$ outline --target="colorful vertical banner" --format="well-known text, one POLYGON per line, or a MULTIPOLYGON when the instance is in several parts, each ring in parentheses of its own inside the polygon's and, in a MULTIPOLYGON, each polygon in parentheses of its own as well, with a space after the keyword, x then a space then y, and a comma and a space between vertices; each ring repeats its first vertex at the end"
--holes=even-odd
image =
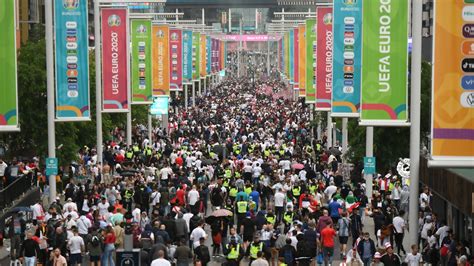
POLYGON ((289 38, 288 42, 289 46, 288 50, 289 54, 289 75, 288 77, 290 81, 290 84, 294 84, 294 63, 295 59, 294 50, 294 32, 295 31, 291 30, 289 32, 289 38))
POLYGON ((332 95, 331 115, 335 117, 358 117, 360 104, 361 61, 362 13, 362 1, 334 1, 334 21, 333 25, 334 45, 332 95))
POLYGON ((219 71, 220 71, 224 69, 225 61, 224 45, 224 41, 220 40, 219 41, 219 71))
POLYGON ((129 107, 130 96, 129 89, 129 55, 128 24, 128 11, 124 8, 101 8, 102 48, 102 70, 103 92, 103 112, 129 112, 129 107))
POLYGON ((192 39, 192 78, 193 80, 197 80, 199 79, 200 69, 200 33, 198 32, 193 32, 192 39))
POLYGON ((207 75, 209 75, 211 74, 212 58, 212 47, 211 38, 212 37, 208 36, 206 38, 206 53, 207 57, 206 66, 206 71, 207 75))
POLYGON ((454 162, 458 166, 472 167, 474 160, 474 39, 474 6, 463 0, 454 0, 450 1, 435 1, 434 18, 434 33, 432 87, 431 153, 432 159, 439 166, 452 166, 454 162))
POLYGON ((299 55, 298 68, 298 73, 299 75, 298 79, 299 89, 299 97, 306 97, 306 59, 306 36, 305 25, 299 25, 298 30, 298 51, 299 55))
POLYGON ((153 25, 153 51, 152 49, 153 57, 153 96, 169 96, 170 92, 170 76, 169 69, 170 71, 169 52, 169 25, 153 25))
POLYGON ((183 67, 182 60, 182 30, 178 29, 171 29, 170 32, 169 44, 170 50, 170 63, 171 67, 170 76, 170 91, 182 91, 182 65, 183 67))
POLYGON ((281 38, 278 42, 278 50, 279 66, 279 70, 282 74, 284 71, 284 49, 283 38, 281 38))
POLYGON ((316 75, 317 79, 316 90, 316 111, 331 111, 331 105, 332 83, 333 59, 333 34, 332 30, 333 20, 332 7, 317 7, 317 25, 318 23, 317 32, 317 64, 316 68, 317 72, 316 75))
POLYGON ((374 126, 399 126, 408 125, 407 100, 408 48, 408 28, 410 24, 408 20, 409 0, 398 0, 396 1, 363 1, 363 30, 362 67, 361 104, 361 125, 374 126))
POLYGON ((193 45, 192 43, 193 35, 192 31, 188 30, 183 30, 182 33, 182 71, 183 75, 182 76, 183 84, 191 84, 192 80, 193 62, 193 57, 192 55, 193 51, 192 47, 193 45))
POLYGON ((306 95, 305 102, 311 104, 316 102, 316 47, 317 49, 316 40, 316 19, 307 19, 305 27, 306 39, 305 41, 306 45, 306 95))
POLYGON ((294 52, 293 53, 294 58, 293 67, 293 72, 294 88, 295 90, 299 90, 299 63, 300 59, 299 50, 299 29, 297 28, 293 30, 294 34, 294 36, 293 43, 294 41, 293 48, 294 52))
POLYGON ((200 57, 199 71, 201 79, 207 75, 207 55, 206 51, 207 41, 207 36, 203 34, 201 34, 200 37, 199 47, 200 53, 199 51, 200 57))
POLYGON ((151 104, 153 100, 152 95, 152 22, 148 19, 132 19, 130 27, 131 27, 131 74, 132 104, 151 104))
POLYGON ((90 121, 89 82, 88 49, 88 23, 87 2, 83 1, 69 2, 65 2, 61 0, 55 0, 54 4, 55 8, 55 43, 56 47, 55 58, 55 67, 56 85, 55 89, 56 103, 56 120, 61 121, 90 121))
POLYGON ((283 47, 284 53, 284 72, 287 79, 291 78, 289 73, 290 71, 290 55, 289 50, 290 52, 289 45, 289 40, 290 36, 289 32, 285 32, 284 37, 283 47))
POLYGON ((2 0, 2 8, 0 8, 0 29, 2 29, 2 36, 0 39, 0 95, 0 131, 19 131, 18 110, 17 79, 17 60, 16 37, 16 21, 15 0, 2 0))

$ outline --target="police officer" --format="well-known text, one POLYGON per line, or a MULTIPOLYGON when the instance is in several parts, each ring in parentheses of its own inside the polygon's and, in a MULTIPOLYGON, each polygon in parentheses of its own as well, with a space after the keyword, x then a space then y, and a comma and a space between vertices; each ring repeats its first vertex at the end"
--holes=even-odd
POLYGON ((292 224, 294 220, 294 213, 292 209, 291 205, 288 205, 287 207, 287 211, 285 212, 283 216, 283 220, 285 225, 285 231, 283 232, 287 233, 292 224))
POLYGON ((247 211, 248 205, 248 201, 245 200, 238 196, 236 204, 237 216, 237 223, 238 227, 237 228, 240 234, 240 227, 242 223, 242 222, 245 218, 247 211))
POLYGON ((134 195, 134 191, 132 186, 131 188, 130 186, 124 191, 123 200, 123 207, 125 208, 130 212, 131 212, 132 206, 132 200, 134 195))
POLYGON ((225 265, 232 266, 237 266, 239 265, 244 253, 243 249, 240 244, 239 242, 238 244, 235 237, 231 237, 230 242, 225 246, 224 253, 226 256, 227 264, 225 265))
POLYGON ((274 215, 272 210, 270 210, 272 209, 268 210, 267 214, 265 215, 267 223, 274 225, 275 225, 276 220, 276 216, 274 215))
POLYGON ((254 237, 254 241, 248 246, 246 253, 246 256, 250 259, 249 264, 250 266, 252 262, 258 258, 258 253, 260 252, 265 253, 266 247, 264 243, 265 242, 260 241, 260 234, 256 233, 254 237))
POLYGON ((292 189, 291 192, 292 190, 292 194, 296 207, 297 208, 298 208, 299 196, 300 198, 301 192, 301 186, 300 188, 299 184, 295 184, 292 189))

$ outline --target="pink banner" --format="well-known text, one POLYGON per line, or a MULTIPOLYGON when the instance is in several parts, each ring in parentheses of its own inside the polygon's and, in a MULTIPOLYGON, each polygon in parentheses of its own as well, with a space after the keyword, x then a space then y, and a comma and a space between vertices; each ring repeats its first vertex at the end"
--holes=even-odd
POLYGON ((294 51, 293 53, 294 55, 294 64, 293 68, 294 74, 294 79, 295 89, 299 89, 299 29, 294 29, 294 39, 293 37, 294 43, 293 47, 294 51))
POLYGON ((182 34, 182 30, 178 29, 170 29, 170 38, 169 42, 170 52, 170 64, 171 68, 170 73, 170 91, 182 91, 182 34))
POLYGON ((257 42, 276 41, 278 41, 281 37, 266 35, 244 35, 236 34, 234 35, 224 35, 221 39, 225 41, 238 41, 243 40, 241 41, 257 42))
POLYGON ((128 25, 128 18, 127 9, 119 8, 103 8, 101 11, 102 24, 101 22, 102 34, 102 69, 103 91, 103 112, 127 112, 129 109, 129 93, 128 66, 129 62, 128 39, 127 31, 128 25))
POLYGON ((332 24, 333 22, 332 7, 317 7, 317 14, 317 67, 316 74, 317 78, 316 95, 316 110, 321 111, 329 111, 331 108, 332 80, 333 39, 332 24))

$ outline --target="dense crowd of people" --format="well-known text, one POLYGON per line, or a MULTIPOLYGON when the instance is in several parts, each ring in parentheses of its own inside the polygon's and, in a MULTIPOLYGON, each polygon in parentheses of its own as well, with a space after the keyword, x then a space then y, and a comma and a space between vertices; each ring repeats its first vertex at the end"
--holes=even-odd
MULTIPOLYGON (((134 134, 134 145, 127 146, 121 140, 108 142, 104 150, 103 163, 98 162, 95 150, 87 147, 81 149, 78 164, 62 169, 56 181, 60 197, 45 205, 43 199, 31 207, 32 224, 20 213, 14 215, 8 225, 12 260, 19 259, 26 265, 79 265, 87 260, 89 265, 115 266, 116 251, 126 248, 140 248, 142 265, 207 265, 211 262, 232 266, 243 263, 254 266, 267 265, 330 265, 335 261, 353 265, 419 265, 423 263, 438 265, 468 265, 472 259, 469 243, 455 238, 451 229, 431 209, 429 188, 425 188, 420 195, 420 243, 413 243, 408 251, 404 245, 409 195, 409 181, 392 171, 375 177, 372 197, 366 197, 366 184, 360 169, 354 169, 349 176, 342 176, 340 147, 325 148, 327 139, 315 140, 307 106, 302 101, 292 101, 291 94, 283 82, 274 79, 249 83, 248 79, 228 78, 197 99, 196 106, 170 115, 168 130, 154 132, 152 141, 144 134, 134 134), (373 219, 373 232, 367 229, 373 219)), ((47 179, 39 179, 42 189, 47 190, 47 179)), ((0 178, 4 168, 0 159, 0 178)))

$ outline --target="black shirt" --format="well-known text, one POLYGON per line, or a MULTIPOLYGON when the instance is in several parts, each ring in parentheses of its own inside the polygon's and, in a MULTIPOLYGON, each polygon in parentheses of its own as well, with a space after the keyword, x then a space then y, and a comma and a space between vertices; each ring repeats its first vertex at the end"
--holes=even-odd
POLYGON ((38 255, 40 250, 39 247, 39 246, 37 242, 31 239, 26 239, 21 246, 20 252, 20 256, 29 257, 36 257, 37 253, 38 255))

